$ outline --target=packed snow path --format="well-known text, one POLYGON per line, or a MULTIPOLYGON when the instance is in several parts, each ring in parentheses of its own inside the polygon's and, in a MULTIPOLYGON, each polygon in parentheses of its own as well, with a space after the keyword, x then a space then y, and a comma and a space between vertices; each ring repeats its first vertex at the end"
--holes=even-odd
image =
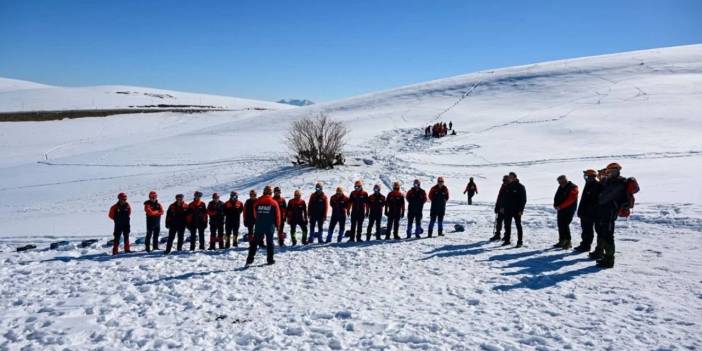
POLYGON ((526 248, 504 248, 486 241, 492 229, 490 203, 479 202, 475 207, 453 206, 448 216, 451 222, 466 217, 474 220, 466 232, 419 240, 385 241, 286 248, 278 251, 275 265, 266 267, 264 254, 260 253, 253 267, 243 271, 246 244, 237 249, 213 252, 186 252, 164 257, 161 252, 110 256, 106 247, 25 253, 0 253, 0 280, 4 283, 0 298, 0 350, 61 350, 67 348, 160 350, 165 349, 416 349, 557 350, 570 349, 657 350, 694 349, 702 348, 702 270, 700 222, 686 227, 687 217, 701 216, 697 209, 676 207, 647 211, 639 215, 656 221, 619 222, 617 267, 600 271, 584 254, 548 249, 557 236, 552 210, 529 207, 525 216, 526 248))

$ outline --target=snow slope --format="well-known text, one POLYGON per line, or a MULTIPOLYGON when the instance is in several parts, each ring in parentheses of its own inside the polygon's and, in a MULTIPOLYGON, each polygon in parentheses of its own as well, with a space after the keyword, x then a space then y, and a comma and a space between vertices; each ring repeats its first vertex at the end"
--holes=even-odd
MULTIPOLYGON (((0 123, 0 250, 0 278, 4 283, 0 296, 0 349, 32 349, 94 348, 141 349, 329 349, 540 349, 701 349, 702 273, 699 252, 702 241, 702 190, 695 184, 702 154, 702 44, 559 61, 479 72, 313 106, 280 111, 241 111, 198 114, 158 113, 146 118, 135 115, 43 122, 0 123), (287 197, 298 187, 307 195, 315 182, 349 187, 356 178, 387 187, 394 180, 422 179, 427 189, 439 174, 445 176, 452 194, 446 221, 467 225, 467 232, 436 239, 282 250, 276 265, 239 272, 245 253, 241 250, 171 256, 136 254, 112 259, 101 245, 110 237, 111 227, 105 213, 119 191, 126 191, 136 212, 132 219, 133 236, 143 236, 144 221, 140 206, 149 190, 157 190, 165 204, 177 193, 243 192, 269 184, 280 185, 287 197), (613 160, 622 163, 624 175, 635 175, 642 187, 632 219, 619 223, 617 268, 599 272, 584 256, 547 249, 555 239, 555 214, 550 205, 558 174, 565 174, 581 185, 582 169, 600 168, 613 160), (283 141, 289 122, 321 111, 347 123, 351 130, 346 165, 326 172, 291 166, 283 141), (505 250, 484 242, 492 230, 492 205, 503 173, 517 171, 530 197, 524 220, 527 248, 505 250), (16 244, 92 237, 103 240, 92 248, 18 254, 9 252, 16 244), (426 141, 421 128, 439 120, 452 121, 459 135, 426 141), (477 206, 467 207, 460 193, 469 176, 475 177, 480 189, 477 206)), ((578 238, 577 219, 571 227, 578 238)))
POLYGON ((286 105, 272 102, 221 96, 181 92, 159 89, 129 86, 113 85, 82 87, 64 87, 48 86, 31 82, 0 78, 0 112, 47 111, 73 110, 118 109, 158 105, 193 106, 203 106, 234 110, 245 109, 285 109, 291 107, 286 105))

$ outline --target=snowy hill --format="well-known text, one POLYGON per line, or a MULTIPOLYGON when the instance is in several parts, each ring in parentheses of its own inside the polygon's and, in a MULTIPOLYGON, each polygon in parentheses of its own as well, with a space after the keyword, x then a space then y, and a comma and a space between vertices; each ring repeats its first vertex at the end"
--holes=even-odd
POLYGON ((0 78, 0 112, 50 111, 69 110, 97 110, 137 108, 199 107, 234 110, 245 109, 285 109, 286 105, 271 102, 221 96, 180 92, 158 89, 139 87, 115 85, 84 87, 59 87, 42 85, 37 83, 0 78))
MULTIPOLYGON (((478 72, 322 104, 285 110, 212 112, 192 116, 163 112, 145 118, 135 115, 43 122, 0 123, 0 257, 0 279, 4 282, 0 300, 0 348, 17 349, 111 348, 122 349, 461 349, 512 350, 611 349, 702 349, 702 294, 702 190, 696 185, 702 150, 702 44, 559 61, 478 72), (447 212, 447 227, 463 223, 468 231, 440 238, 287 248, 278 253, 276 265, 243 270, 246 244, 235 250, 166 256, 140 253, 112 258, 103 246, 113 230, 105 214, 120 190, 129 194, 133 209, 132 237, 144 236, 142 204, 150 190, 158 190, 162 203, 170 203, 175 194, 202 190, 208 199, 212 192, 260 190, 266 184, 280 185, 286 198, 299 187, 307 197, 315 182, 323 181, 329 194, 338 184, 349 188, 355 179, 382 184, 384 193, 395 179, 408 184, 418 177, 428 189, 439 175, 445 176, 452 195, 447 212), (622 163, 624 176, 636 176, 642 188, 632 218, 617 222, 617 267, 601 272, 583 255, 548 249, 557 238, 552 201, 558 175, 564 174, 582 186, 582 169, 600 168, 612 161, 622 163), (322 111, 350 126, 347 165, 325 172, 292 166, 283 141, 289 122, 322 111), (485 241, 493 232, 493 204, 503 173, 517 171, 529 197, 524 217, 525 248, 506 249, 485 241), (422 128, 437 121, 452 121, 458 135, 425 140, 422 128), (60 251, 11 252, 15 245, 33 242, 43 247, 62 238, 73 242, 60 251), (480 186, 476 205, 469 208, 460 192, 471 175, 480 186), (74 245, 84 238, 100 238, 100 243, 82 249, 74 245)), ((74 93, 79 102, 123 89, 74 93)), ((574 238, 579 241, 578 219, 572 225, 574 238)), ((44 108, 43 99, 27 108, 44 108)))

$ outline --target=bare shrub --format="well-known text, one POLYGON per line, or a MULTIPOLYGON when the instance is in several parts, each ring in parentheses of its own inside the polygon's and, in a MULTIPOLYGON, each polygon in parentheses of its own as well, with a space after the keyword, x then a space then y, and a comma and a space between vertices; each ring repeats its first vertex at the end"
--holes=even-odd
POLYGON ((286 140, 296 159, 296 164, 310 165, 322 169, 332 168, 336 165, 344 165, 343 149, 348 130, 342 122, 333 120, 324 113, 321 113, 313 117, 307 117, 296 121, 291 124, 286 140))

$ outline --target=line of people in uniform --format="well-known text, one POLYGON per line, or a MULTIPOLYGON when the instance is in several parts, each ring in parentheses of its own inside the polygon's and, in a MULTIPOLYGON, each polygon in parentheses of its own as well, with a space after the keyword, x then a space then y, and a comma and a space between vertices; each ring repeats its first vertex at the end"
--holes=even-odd
MULTIPOLYGON (((368 219, 364 240, 370 240, 374 231, 376 240, 393 238, 399 240, 399 222, 407 215, 406 239, 423 234, 421 223, 424 206, 427 201, 431 202, 428 237, 432 237, 435 224, 439 235, 443 237, 443 223, 449 192, 442 177, 438 177, 437 182, 427 194, 416 178, 410 191, 403 195, 399 182, 393 183, 392 191, 383 196, 379 183, 374 185, 371 195, 366 192, 361 181, 356 181, 352 192, 347 196, 342 187, 338 187, 333 195, 328 199, 321 183, 317 183, 307 202, 303 201, 301 190, 295 190, 293 198, 286 202, 279 187, 266 186, 261 197, 253 189, 243 204, 238 198, 238 192, 231 192, 229 200, 224 203, 216 192, 207 206, 202 200, 202 193, 196 190, 190 203, 185 203, 183 194, 176 195, 176 200, 167 208, 165 224, 169 231, 165 253, 170 254, 175 241, 178 252, 183 249, 186 228, 190 234, 190 250, 194 251, 198 242, 200 251, 205 249, 205 228, 210 227, 209 250, 237 247, 241 218, 247 231, 246 240, 250 243, 247 265, 252 262, 258 247, 266 247, 269 265, 274 263, 273 255, 274 237, 276 233, 279 247, 285 245, 285 223, 289 224, 291 244, 297 245, 296 229, 301 229, 303 245, 332 242, 337 229, 336 241, 341 242, 347 235, 350 242, 363 241, 364 221, 368 219), (325 236, 323 228, 330 211, 331 215, 325 236), (380 229, 384 215, 387 223, 385 233, 380 229), (346 231, 346 220, 350 218, 350 231, 346 231)), ((558 240, 554 248, 568 249, 572 248, 570 226, 576 212, 581 221, 582 243, 574 249, 579 252, 589 252, 596 232, 598 245, 589 255, 600 267, 611 268, 614 264, 614 223, 619 216, 627 216, 634 203, 633 194, 639 191, 635 178, 623 178, 620 174, 621 166, 614 162, 598 172, 591 170, 584 171, 585 187, 578 206, 579 188, 563 175, 559 176, 553 206, 557 213, 558 240)), ((523 246, 523 229, 521 221, 527 200, 526 189, 513 171, 504 176, 494 208, 496 214, 495 231, 490 241, 502 241, 503 246, 511 245, 511 228, 514 221, 517 231, 516 248, 523 246), (500 235, 504 225, 504 236, 500 235)), ((120 237, 124 237, 124 252, 130 252, 129 236, 131 208, 124 193, 120 193, 116 204, 110 208, 109 216, 114 222, 113 255, 118 254, 120 237)), ((161 217, 165 213, 153 190, 144 204, 146 223, 145 251, 158 250, 161 217)), ((464 191, 468 196, 468 205, 472 204, 472 198, 479 190, 471 177, 464 191)))
MULTIPOLYGON (((186 229, 190 234, 190 250, 194 251, 199 243, 199 250, 205 250, 205 232, 209 224, 210 233, 208 250, 238 246, 241 218, 246 229, 246 239, 250 244, 250 257, 254 256, 258 246, 266 247, 269 255, 268 263, 273 264, 274 235, 277 234, 279 247, 285 245, 285 223, 289 224, 291 245, 297 245, 297 228, 302 232, 302 245, 333 242, 335 230, 339 230, 335 241, 341 242, 347 234, 350 242, 363 241, 363 232, 365 228, 365 240, 370 240, 374 233, 376 239, 399 239, 399 221, 407 215, 409 224, 406 231, 406 238, 419 237, 424 232, 421 223, 424 207, 427 201, 431 202, 428 236, 432 238, 435 226, 439 236, 444 236, 443 223, 449 192, 442 177, 438 177, 437 182, 428 193, 422 188, 420 180, 414 180, 412 188, 404 195, 398 182, 393 183, 392 190, 387 195, 383 195, 379 184, 374 185, 371 195, 365 191, 361 181, 356 181, 352 192, 347 196, 342 187, 338 187, 333 195, 328 198, 321 183, 317 183, 307 203, 303 200, 301 190, 295 190, 293 198, 287 201, 282 197, 280 187, 266 187, 262 196, 258 198, 255 190, 251 190, 248 198, 243 204, 238 198, 238 192, 231 192, 229 200, 222 202, 218 193, 213 193, 211 202, 204 204, 202 192, 196 191, 191 202, 186 203, 182 194, 177 194, 175 200, 165 211, 168 236, 165 253, 172 253, 174 242, 178 251, 183 249, 186 229), (387 223, 385 233, 381 229, 384 215, 387 223), (326 235, 323 227, 330 214, 326 235), (346 231, 347 219, 350 219, 350 231, 346 231), (365 219, 368 219, 368 225, 364 226, 365 219)), ((119 193, 118 202, 110 208, 109 216, 114 222, 113 255, 118 255, 120 239, 124 238, 124 252, 130 252, 129 236, 131 208, 124 193, 119 193)), ((156 192, 152 191, 144 205, 146 224, 145 251, 159 250, 160 224, 164 211, 156 192)))

